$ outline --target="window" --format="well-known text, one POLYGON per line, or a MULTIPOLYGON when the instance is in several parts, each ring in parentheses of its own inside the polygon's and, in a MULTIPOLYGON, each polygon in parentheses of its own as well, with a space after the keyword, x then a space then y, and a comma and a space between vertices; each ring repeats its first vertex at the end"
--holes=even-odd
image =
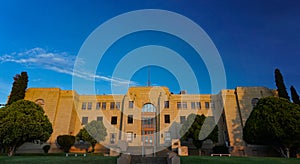
POLYGON ((205 107, 206 109, 210 108, 210 103, 209 102, 205 102, 205 107))
POLYGON ((195 102, 191 102, 191 108, 194 109, 195 109, 195 102))
POLYGON ((187 102, 182 102, 182 108, 187 109, 187 102))
POLYGON ((165 123, 170 123, 170 115, 164 115, 165 119, 165 123))
POLYGON ((177 108, 180 109, 187 109, 187 102, 177 102, 177 108))
POLYGON ((110 105, 110 109, 114 109, 115 107, 115 102, 111 102, 110 105))
POLYGON ((152 144, 153 140, 153 138, 150 134, 149 139, 149 144, 152 144))
POLYGON ((111 144, 115 144, 116 140, 116 133, 111 133, 110 136, 110 142, 111 144))
POLYGON ((180 109, 182 108, 182 106, 181 102, 177 102, 177 108, 180 109))
POLYGON ((212 101, 210 104, 211 109, 212 108, 214 108, 214 103, 212 101))
POLYGON ((116 109, 120 109, 120 102, 116 102, 116 109))
POLYGON ((133 132, 127 132, 126 135, 126 139, 128 142, 132 142, 133 140, 133 132))
POLYGON ((147 104, 145 104, 142 109, 142 112, 156 112, 156 110, 155 106, 149 103, 147 104))
POLYGON ((117 123, 117 116, 112 116, 111 119, 111 123, 112 125, 116 125, 117 123))
POLYGON ((146 128, 155 128, 155 121, 156 123, 155 118, 143 117, 142 117, 142 126, 146 128))
POLYGON ((197 109, 201 109, 201 103, 199 102, 195 102, 196 106, 197 109))
POLYGON ((164 136, 165 136, 164 140, 166 141, 164 142, 170 142, 171 140, 171 136, 170 132, 165 132, 164 136))
POLYGON ((96 105, 96 110, 99 110, 101 105, 101 102, 97 102, 96 105))
POLYGON ((86 108, 86 102, 83 102, 82 105, 82 110, 85 110, 86 108))
POLYGON ((184 116, 180 116, 180 124, 182 124, 186 121, 186 117, 184 116))
POLYGON ((200 102, 191 102, 191 108, 194 109, 200 109, 201 107, 201 106, 200 102))
POLYGON ((34 102, 37 104, 43 107, 43 106, 45 103, 43 99, 38 99, 34 102))
POLYGON ((252 106, 252 107, 256 106, 257 102, 258 104, 259 98, 253 98, 251 102, 252 106))
POLYGON ((92 109, 92 102, 88 102, 88 106, 87 109, 90 110, 92 109))
POLYGON ((81 125, 86 125, 88 122, 88 117, 82 117, 82 121, 81 125))
POLYGON ((97 121, 101 121, 102 122, 103 121, 103 117, 102 116, 98 116, 100 117, 97 117, 97 121))
POLYGON ((134 104, 134 101, 129 101, 129 108, 133 108, 134 104))
POLYGON ((102 102, 102 109, 104 109, 105 111, 106 107, 106 102, 102 102))
POLYGON ((169 108, 169 101, 165 101, 164 104, 164 108, 169 108))
POLYGON ((127 122, 128 124, 132 124, 133 122, 133 115, 128 115, 128 121, 127 122))

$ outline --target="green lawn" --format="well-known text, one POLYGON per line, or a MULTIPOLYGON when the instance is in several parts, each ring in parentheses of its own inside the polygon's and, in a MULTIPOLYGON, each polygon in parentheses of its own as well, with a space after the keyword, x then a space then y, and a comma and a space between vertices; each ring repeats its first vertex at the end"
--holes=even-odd
POLYGON ((100 163, 109 164, 113 164, 117 163, 117 157, 96 156, 85 156, 87 157, 79 156, 78 157, 72 156, 67 157, 63 156, 14 156, 10 157, 4 156, 0 156, 0 164, 5 164, 9 163, 18 164, 22 163, 35 164, 53 164, 60 163, 67 164, 86 163, 90 164, 95 163, 99 164, 100 163))
MULTIPOLYGON (((117 157, 95 156, 88 155, 87 157, 79 156, 78 157, 72 156, 66 157, 61 154, 58 155, 54 155, 48 156, 49 155, 31 156, 14 156, 10 157, 4 156, 0 156, 0 164, 12 163, 15 164, 21 163, 40 164, 45 164, 62 163, 67 164, 86 163, 90 164, 91 163, 96 163, 113 164, 117 163, 117 157)), ((300 164, 300 159, 291 158, 291 159, 278 158, 250 157, 214 157, 204 156, 200 157, 196 156, 190 156, 188 157, 181 157, 181 164, 194 164, 198 163, 213 164, 217 163, 232 164, 232 163, 237 164, 241 163, 244 164, 262 163, 263 164, 278 164, 276 163, 283 164, 300 164)))
POLYGON ((292 158, 288 159, 282 158, 260 157, 222 157, 198 156, 190 156, 188 157, 180 157, 181 159, 181 164, 197 164, 201 162, 201 163, 210 164, 214 164, 218 163, 223 164, 233 164, 231 163, 238 164, 251 164, 255 163, 270 164, 293 164, 295 163, 300 164, 300 159, 292 158))

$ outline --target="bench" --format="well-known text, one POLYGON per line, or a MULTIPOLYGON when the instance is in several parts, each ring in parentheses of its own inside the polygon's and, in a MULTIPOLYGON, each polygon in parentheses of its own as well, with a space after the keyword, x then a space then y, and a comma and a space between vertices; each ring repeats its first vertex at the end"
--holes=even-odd
POLYGON ((230 154, 211 154, 211 156, 226 156, 230 157, 232 155, 230 154))

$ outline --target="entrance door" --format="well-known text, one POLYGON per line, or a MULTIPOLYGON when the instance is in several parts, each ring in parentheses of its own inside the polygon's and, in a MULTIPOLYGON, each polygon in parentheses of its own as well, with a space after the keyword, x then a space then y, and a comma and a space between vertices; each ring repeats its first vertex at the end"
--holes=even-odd
POLYGON ((142 109, 142 140, 144 145, 147 146, 153 146, 155 143, 154 138, 155 140, 156 124, 156 109, 154 105, 150 104, 145 104, 142 109))

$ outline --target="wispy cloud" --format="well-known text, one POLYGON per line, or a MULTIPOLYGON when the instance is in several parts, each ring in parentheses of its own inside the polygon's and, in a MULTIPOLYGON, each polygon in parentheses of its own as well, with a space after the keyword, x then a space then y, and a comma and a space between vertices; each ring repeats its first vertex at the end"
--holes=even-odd
MULTIPOLYGON (((51 52, 44 50, 46 49, 38 48, 34 48, 23 52, 7 54, 0 56, 0 61, 1 63, 10 62, 17 63, 22 65, 31 67, 36 68, 40 68, 54 71, 60 73, 66 74, 89 80, 93 80, 110 82, 114 85, 118 86, 127 85, 135 85, 138 83, 128 80, 126 80, 118 78, 98 75, 91 73, 90 73, 83 71, 73 71, 73 68, 76 57, 65 52, 51 52)), ((83 60, 77 61, 81 64, 85 64, 83 60)))

